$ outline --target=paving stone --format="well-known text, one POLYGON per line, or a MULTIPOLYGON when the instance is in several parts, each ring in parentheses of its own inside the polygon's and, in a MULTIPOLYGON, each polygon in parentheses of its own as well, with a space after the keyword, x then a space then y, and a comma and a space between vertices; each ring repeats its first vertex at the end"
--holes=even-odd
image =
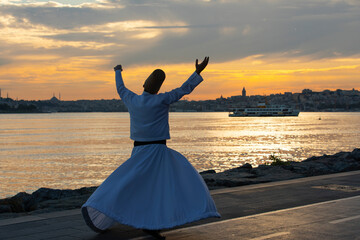
POLYGON ((69 236, 74 232, 70 229, 60 229, 56 230, 48 231, 44 232, 30 235, 31 236, 36 236, 39 240, 44 239, 52 239, 56 237, 65 237, 69 236))
POLYGON ((19 237, 11 238, 0 238, 3 240, 37 240, 39 239, 35 236, 17 236, 19 237))
POLYGON ((62 236, 60 237, 56 237, 50 239, 52 240, 78 240, 82 239, 81 237, 67 236, 62 236))

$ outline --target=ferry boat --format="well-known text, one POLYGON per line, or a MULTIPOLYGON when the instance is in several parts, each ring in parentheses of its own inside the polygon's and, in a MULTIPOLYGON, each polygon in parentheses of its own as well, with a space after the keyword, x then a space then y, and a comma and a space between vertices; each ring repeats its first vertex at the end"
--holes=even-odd
POLYGON ((284 105, 267 105, 264 103, 259 103, 257 107, 253 107, 235 108, 231 109, 229 113, 229 117, 267 117, 267 116, 272 117, 297 116, 299 115, 299 110, 292 109, 291 107, 288 107, 284 105))

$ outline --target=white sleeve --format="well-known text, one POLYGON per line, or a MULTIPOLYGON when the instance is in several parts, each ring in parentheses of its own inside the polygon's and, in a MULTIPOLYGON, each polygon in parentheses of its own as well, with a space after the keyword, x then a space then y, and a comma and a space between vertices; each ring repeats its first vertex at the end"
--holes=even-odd
POLYGON ((200 75, 195 72, 188 78, 188 80, 187 81, 183 83, 181 87, 172 90, 172 91, 164 93, 164 101, 166 104, 170 104, 176 102, 181 99, 184 95, 190 94, 195 88, 197 86, 203 81, 203 79, 200 75))
POLYGON ((122 101, 126 104, 127 104, 132 96, 137 95, 125 87, 122 77, 121 70, 116 70, 116 85, 117 91, 122 101))

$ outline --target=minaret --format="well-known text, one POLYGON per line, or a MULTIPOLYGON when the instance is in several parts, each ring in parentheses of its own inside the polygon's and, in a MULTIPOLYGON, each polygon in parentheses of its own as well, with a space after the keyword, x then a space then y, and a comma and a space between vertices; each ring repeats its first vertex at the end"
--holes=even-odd
POLYGON ((246 91, 244 86, 242 92, 242 97, 246 97, 246 91))
POLYGON ((61 93, 59 91, 59 100, 61 100, 61 93))
POLYGON ((1 95, 1 87, 0 90, 0 100, 2 98, 1 95))

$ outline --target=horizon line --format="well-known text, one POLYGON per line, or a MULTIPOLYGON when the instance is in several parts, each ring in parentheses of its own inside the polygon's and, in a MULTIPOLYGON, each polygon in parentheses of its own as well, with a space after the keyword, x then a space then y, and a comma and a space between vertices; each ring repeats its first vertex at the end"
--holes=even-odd
MULTIPOLYGON (((343 89, 339 89, 333 90, 325 89, 321 91, 314 91, 310 89, 306 88, 305 88, 300 92, 289 92, 277 93, 273 93, 266 95, 259 95, 261 94, 253 95, 244 95, 246 96, 239 95, 235 95, 227 97, 223 97, 221 93, 219 97, 214 99, 198 100, 191 100, 185 99, 188 97, 184 97, 184 99, 180 99, 180 101, 209 101, 216 100, 220 98, 227 99, 233 97, 243 97, 260 96, 267 97, 265 96, 278 95, 284 95, 287 93, 296 94, 300 94, 305 90, 309 90, 313 93, 320 93, 326 91, 335 92, 339 90, 344 91, 360 91, 354 88, 350 90, 343 89)), ((16 97, 16 99, 9 97, 8 96, 8 91, 7 93, 7 97, 1 97, 1 93, 2 89, 0 87, 0 99, 11 99, 17 101, 48 101, 55 97, 57 100, 62 101, 81 101, 86 100, 86 101, 107 100, 121 100, 121 98, 103 99, 105 98, 97 99, 79 99, 65 100, 61 100, 61 93, 60 91, 58 97, 56 97, 54 92, 52 97, 48 99, 33 99, 29 100, 23 99, 18 99, 18 97, 16 97)), ((246 91, 245 87, 244 88, 246 91)))

